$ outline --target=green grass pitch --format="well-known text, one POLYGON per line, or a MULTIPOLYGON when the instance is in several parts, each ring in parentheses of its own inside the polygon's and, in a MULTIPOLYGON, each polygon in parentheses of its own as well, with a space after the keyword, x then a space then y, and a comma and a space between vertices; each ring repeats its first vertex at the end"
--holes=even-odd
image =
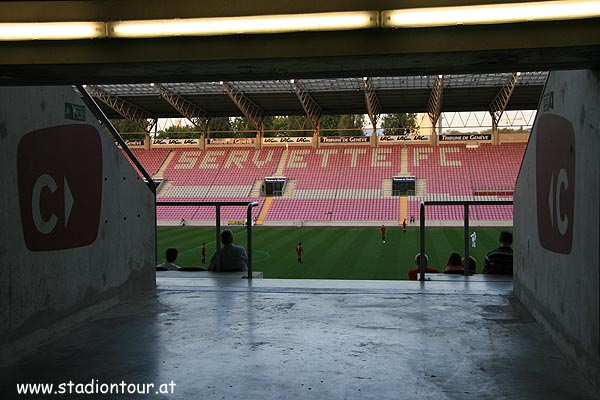
MULTIPOLYGON (((414 257, 419 251, 419 228, 412 226, 403 234, 402 227, 387 227, 386 244, 382 243, 379 227, 300 227, 253 227, 253 271, 262 271, 265 278, 310 279, 356 279, 361 280, 384 279, 390 280, 407 279, 407 270, 414 268, 414 257), (302 242, 304 250, 302 265, 298 265, 295 249, 298 242, 302 242)), ((158 227, 158 262, 164 261, 165 248, 174 247, 180 251, 176 263, 181 266, 201 266, 201 244, 207 242, 207 264, 216 248, 215 243, 216 236, 214 227, 158 227)), ((426 253, 429 258, 429 265, 443 271, 450 253, 454 251, 464 256, 463 228, 426 228, 426 253)), ((499 232, 507 228, 474 228, 478 236, 476 249, 470 248, 470 254, 477 259, 477 271, 481 272, 485 253, 498 246, 499 232)), ((232 228, 235 235, 235 244, 246 246, 247 233, 245 227, 232 228)))

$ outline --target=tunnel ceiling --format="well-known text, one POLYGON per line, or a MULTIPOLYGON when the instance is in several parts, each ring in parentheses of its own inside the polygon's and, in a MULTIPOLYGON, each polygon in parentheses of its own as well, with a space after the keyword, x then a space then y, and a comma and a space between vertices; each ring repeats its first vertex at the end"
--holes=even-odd
MULTIPOLYGON (((124 85, 118 95, 158 116, 177 116, 177 112, 156 94, 139 92, 150 82, 163 83, 177 94, 183 81, 193 90, 180 94, 213 115, 240 115, 239 111, 221 90, 211 92, 210 86, 216 82, 227 81, 263 109, 266 115, 303 114, 302 109, 293 91, 274 89, 294 79, 310 86, 322 81, 324 88, 308 89, 325 113, 365 112, 364 94, 354 86, 365 76, 373 79, 383 112, 425 112, 432 78, 442 73, 445 77, 443 111, 485 109, 502 87, 502 79, 494 84, 466 85, 451 85, 448 79, 461 80, 466 75, 479 82, 491 77, 519 71, 536 74, 542 71, 600 67, 600 18, 575 20, 395 29, 381 28, 341 31, 127 39, 0 41, 0 85, 99 85, 111 92, 124 85), (399 83, 412 77, 428 77, 429 83, 415 85, 399 83), (345 80, 352 83, 350 87, 337 87, 345 80), (257 90, 263 84, 268 90, 257 90)), ((283 0, 275 2, 231 0, 227 2, 208 0, 202 2, 145 0, 115 1, 21 1, 0 3, 0 22, 105 21, 169 18, 198 18, 369 10, 386 10, 400 8, 477 5, 493 3, 520 2, 504 0, 403 0, 332 0, 325 2, 283 0)), ((544 84, 540 81, 533 83, 519 82, 506 109, 535 109, 544 84)), ((114 112, 105 107, 106 112, 115 116, 114 112)))

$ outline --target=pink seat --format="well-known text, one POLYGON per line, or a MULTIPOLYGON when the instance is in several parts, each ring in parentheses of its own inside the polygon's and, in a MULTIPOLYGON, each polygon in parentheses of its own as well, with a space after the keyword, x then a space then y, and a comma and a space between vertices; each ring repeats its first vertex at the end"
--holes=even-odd
MULTIPOLYGON (((401 172, 404 164, 407 173, 426 183, 426 199, 477 199, 476 193, 496 194, 497 198, 509 198, 514 188, 526 144, 518 143, 497 145, 485 144, 476 149, 468 149, 458 144, 434 146, 420 144, 400 146, 381 146, 375 149, 369 145, 347 145, 314 147, 292 147, 283 165, 283 175, 295 181, 295 189, 289 198, 275 198, 266 217, 267 221, 312 221, 378 221, 399 220, 399 198, 383 195, 382 183, 401 172), (403 153, 407 159, 402 163, 403 153)), ((252 147, 212 147, 206 150, 180 149, 173 150, 155 149, 148 151, 138 149, 134 151, 148 171, 156 173, 171 151, 175 153, 164 173, 164 178, 171 182, 171 187, 162 198, 180 201, 259 201, 261 208, 265 198, 250 198, 250 193, 255 181, 274 174, 283 156, 283 147, 265 147, 259 151, 252 147)), ((214 220, 214 209, 188 207, 167 209, 158 207, 158 220, 214 220)), ((512 206, 478 206, 471 209, 470 216, 472 220, 488 220, 499 221, 512 220, 512 206)), ((463 206, 437 206, 427 208, 427 220, 463 220, 463 206)), ((223 220, 244 220, 245 208, 236 209, 222 209, 223 220)), ((409 197, 408 215, 419 219, 419 206, 421 198, 409 197)), ((257 216, 260 208, 252 212, 257 216)))

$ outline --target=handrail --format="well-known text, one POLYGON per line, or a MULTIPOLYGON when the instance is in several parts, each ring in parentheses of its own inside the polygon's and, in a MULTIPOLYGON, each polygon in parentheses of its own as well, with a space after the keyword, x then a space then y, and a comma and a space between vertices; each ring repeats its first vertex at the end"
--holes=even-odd
POLYGON ((425 281, 425 206, 428 205, 434 206, 439 205, 460 205, 464 206, 464 238, 465 254, 464 256, 466 265, 464 265, 464 275, 469 276, 469 247, 468 243, 469 219, 469 205, 513 205, 513 200, 480 200, 462 201, 458 200, 456 201, 422 201, 420 205, 420 244, 419 281, 425 281))
MULTIPOLYGON (((215 207, 216 216, 215 220, 216 228, 216 238, 217 252, 221 249, 221 244, 220 233, 221 235, 220 210, 220 206, 247 206, 247 212, 246 222, 247 228, 247 250, 248 264, 247 279, 252 279, 252 208, 258 206, 259 202, 251 202, 235 201, 205 202, 161 201, 157 201, 155 206, 201 206, 211 206, 215 207)), ((217 256, 217 269, 220 270, 220 258, 217 256)))
POLYGON ((109 131, 130 159, 142 174, 147 181, 150 189, 155 196, 156 194, 156 185, 151 177, 129 148, 124 140, 95 101, 83 86, 79 84, 76 87, 82 96, 84 101, 90 110, 94 115, 109 131))
MULTIPOLYGON (((156 194, 157 188, 155 182, 129 148, 122 137, 92 97, 87 91, 83 85, 77 83, 76 87, 82 96, 84 102, 97 119, 105 126, 130 159, 146 179, 148 187, 153 195, 153 199, 156 206, 156 194)), ((154 226, 156 226, 157 218, 155 205, 154 210, 154 226)), ((155 228, 154 240, 155 246, 157 242, 157 233, 155 228)), ((156 255, 154 255, 154 265, 156 265, 156 255)))

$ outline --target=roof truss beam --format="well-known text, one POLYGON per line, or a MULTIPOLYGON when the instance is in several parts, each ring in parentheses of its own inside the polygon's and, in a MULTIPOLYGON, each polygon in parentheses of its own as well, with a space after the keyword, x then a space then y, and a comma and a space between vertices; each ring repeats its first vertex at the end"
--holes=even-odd
POLYGON ((253 125, 257 131, 261 131, 265 112, 247 97, 242 93, 237 90, 228 82, 224 81, 222 84, 225 92, 244 115, 253 125))
POLYGON ((376 91, 372 80, 367 77, 363 77, 363 89, 365 98, 365 102, 367 107, 367 112, 372 125, 374 131, 373 134, 376 135, 376 128, 378 119, 381 113, 382 108, 376 93, 376 91))
POLYGON ((496 95, 489 105, 488 110, 491 116, 493 129, 496 130, 503 113, 506 109, 508 103, 517 84, 520 74, 519 72, 513 72, 505 84, 496 95))
POLYGON ((434 135, 437 131, 437 123, 441 114, 442 105, 443 97, 443 75, 438 75, 433 86, 428 102, 427 109, 428 115, 432 125, 433 133, 434 135))
POLYGON ((319 130, 320 126, 320 121, 322 114, 322 109, 319 105, 310 94, 298 80, 292 80, 291 82, 294 90, 308 118, 311 122, 315 130, 319 130))
POLYGON ((148 111, 140 107, 130 103, 123 99, 117 96, 115 96, 95 85, 88 85, 86 88, 93 96, 99 99, 115 111, 127 119, 133 122, 148 134, 153 129, 157 122, 157 119, 148 111), (148 123, 148 119, 153 122, 148 123))
POLYGON ((188 119, 191 123, 203 132, 207 130, 207 124, 210 117, 209 113, 183 97, 172 92, 164 86, 155 82, 154 86, 157 90, 162 98, 166 101, 183 116, 188 119))

